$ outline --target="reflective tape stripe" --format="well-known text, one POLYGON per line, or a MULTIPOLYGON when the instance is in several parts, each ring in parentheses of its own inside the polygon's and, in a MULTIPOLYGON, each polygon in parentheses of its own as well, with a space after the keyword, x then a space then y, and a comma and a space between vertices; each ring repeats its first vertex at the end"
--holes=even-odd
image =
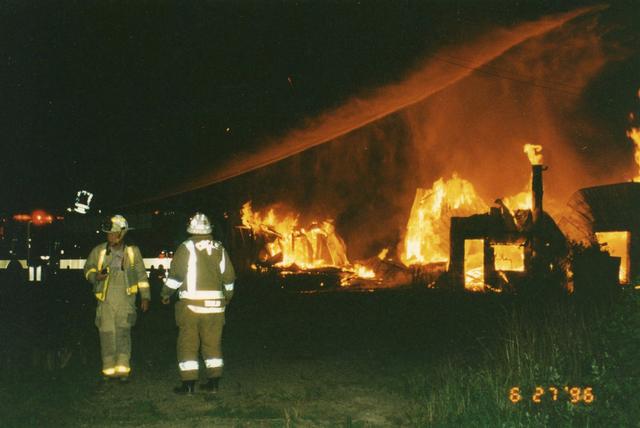
POLYGON ((29 266, 28 270, 29 280, 31 282, 41 282, 42 278, 42 267, 40 266, 29 266))
POLYGON ((192 305, 188 305, 188 307, 192 312, 200 314, 220 313, 224 313, 225 309, 224 307, 205 307, 192 305))
POLYGON ((187 371, 198 370, 199 366, 198 361, 192 360, 187 361, 179 362, 179 369, 182 371, 187 371))
POLYGON ((172 278, 167 278, 165 281, 165 285, 170 288, 173 289, 177 289, 182 285, 182 281, 178 281, 172 278))
POLYGON ((129 246, 129 247, 126 248, 129 257, 130 267, 133 267, 134 265, 134 255, 133 248, 129 246))
POLYGON ((179 293, 180 298, 187 299, 196 300, 219 299, 223 299, 224 295, 222 291, 216 290, 206 290, 196 291, 184 290, 179 293))
POLYGON ((115 367, 115 371, 120 374, 126 374, 130 373, 131 369, 129 367, 122 365, 118 365, 115 367))
POLYGON ((234 289, 234 283, 229 283, 231 284, 225 284, 224 286, 227 292, 228 291, 233 291, 234 289))
POLYGON ((86 272, 85 277, 88 281, 89 278, 89 275, 94 272, 98 273, 96 268, 92 268, 90 269, 86 272))
POLYGON ((222 253, 222 257, 219 265, 220 267, 220 271, 222 275, 224 273, 226 268, 225 256, 225 252, 223 249, 222 253))
POLYGON ((205 359, 205 364, 207 368, 213 368, 222 367, 223 365, 223 359, 221 358, 211 358, 209 359, 205 359))
POLYGON ((97 271, 101 271, 102 270, 102 266, 105 258, 106 252, 106 248, 102 250, 101 250, 99 254, 97 266, 97 271))
POLYGON ((144 281, 138 283, 138 287, 142 289, 145 289, 150 287, 148 282, 144 281))
MULTIPOLYGON (((106 297, 108 288, 109 281, 109 277, 108 275, 104 282, 103 288, 101 292, 95 293, 96 297, 99 301, 104 301, 106 297)), ((102 270, 102 266, 105 258, 106 252, 106 248, 102 250, 101 249, 98 260, 97 270, 100 271, 102 270)), ((107 267, 107 275, 109 272, 109 267, 107 267)))
POLYGON ((105 375, 110 376, 115 374, 116 370, 115 368, 105 368, 107 369, 103 369, 102 372, 105 375))
POLYGON ((197 265, 197 257, 195 247, 193 241, 187 241, 185 245, 189 253, 188 265, 187 270, 187 288, 189 292, 194 292, 197 290, 196 285, 196 277, 197 273, 196 269, 197 265))
POLYGON ((138 285, 132 285, 126 289, 126 291, 128 295, 132 294, 136 294, 138 291, 138 285))

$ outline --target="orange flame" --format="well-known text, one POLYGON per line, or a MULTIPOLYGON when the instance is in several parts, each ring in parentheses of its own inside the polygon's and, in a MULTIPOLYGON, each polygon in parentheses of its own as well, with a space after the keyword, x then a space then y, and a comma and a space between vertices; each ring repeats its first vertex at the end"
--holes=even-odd
MULTIPOLYGON (((325 220, 321 222, 313 222, 308 230, 298 226, 299 215, 290 213, 279 216, 273 208, 269 209, 266 214, 253 211, 250 201, 243 205, 241 213, 243 225, 250 228, 257 234, 264 236, 267 242, 265 247, 271 257, 282 255, 282 260, 275 265, 285 267, 295 265, 304 269, 331 266, 345 268, 350 268, 350 264, 346 255, 346 245, 342 239, 337 233, 331 220, 325 220)), ((364 271, 364 267, 356 265, 365 275, 373 274, 364 271)))
POLYGON ((464 254, 465 288, 470 291, 484 291, 485 287, 484 268, 484 239, 469 239, 465 241, 464 249, 465 255, 464 254))
POLYGON ((362 265, 356 263, 354 267, 354 270, 357 276, 361 278, 375 278, 375 275, 376 276, 374 271, 362 265))
POLYGON ((524 259, 524 247, 516 244, 499 244, 493 246, 495 262, 495 270, 500 272, 509 271, 517 271, 522 272, 525 270, 524 259))
POLYGON ((629 265, 630 261, 629 256, 629 247, 630 235, 628 231, 614 231, 610 232, 597 232, 595 233, 597 241, 601 244, 603 250, 608 251, 612 257, 620 257, 619 280, 621 284, 627 284, 630 282, 629 273, 629 265))
MULTIPOLYGON (((472 184, 454 174, 448 182, 441 178, 436 181, 431 189, 417 189, 406 232, 401 260, 407 266, 449 261, 449 238, 450 220, 452 216, 467 216, 487 211, 487 206, 476 193, 472 184)), ((484 274, 484 239, 465 240, 464 270, 465 274, 465 289, 472 291, 482 291, 486 289, 484 274)), ((524 271, 524 251, 519 245, 494 245, 496 271, 524 271)), ((504 198, 503 203, 512 212, 517 209, 531 209, 532 201, 531 180, 525 190, 511 197, 504 198)), ((541 145, 526 144, 523 149, 532 165, 540 165, 543 161, 541 145)))
POLYGON ((525 190, 513 196, 504 198, 503 201, 512 213, 516 210, 524 210, 532 208, 532 197, 531 182, 529 182, 525 190))
MULTIPOLYGON (((634 156, 635 161, 637 166, 638 166, 638 170, 637 174, 633 179, 634 182, 640 182, 640 127, 631 127, 626 134, 633 142, 635 147, 634 156)), ((634 113, 629 113, 629 120, 632 121, 635 119, 634 113)), ((640 98, 640 88, 638 91, 638 98, 640 98)))
POLYGON ((442 178, 438 179, 430 189, 417 188, 416 194, 407 226, 407 231, 404 242, 404 250, 400 257, 404 265, 422 264, 448 261, 450 217, 455 216, 465 216, 488 210, 487 206, 476 193, 474 187, 470 182, 459 177, 454 173, 452 178, 446 181, 442 178))
POLYGON ((533 165, 541 165, 543 162, 542 149, 542 145, 526 144, 524 146, 524 151, 527 155, 532 166, 533 165))
POLYGON ((638 172, 636 176, 632 181, 640 182, 640 128, 634 127, 627 131, 627 136, 634 142, 635 146, 635 151, 634 155, 635 161, 638 166, 638 172))
MULTIPOLYGON (((512 213, 516 210, 521 210, 532 209, 532 185, 531 180, 529 180, 525 189, 516 195, 510 197, 504 198, 503 203, 509 208, 512 213)), ((526 144, 523 147, 523 152, 527 154, 529 160, 532 165, 540 165, 543 163, 542 146, 540 145, 526 144)))

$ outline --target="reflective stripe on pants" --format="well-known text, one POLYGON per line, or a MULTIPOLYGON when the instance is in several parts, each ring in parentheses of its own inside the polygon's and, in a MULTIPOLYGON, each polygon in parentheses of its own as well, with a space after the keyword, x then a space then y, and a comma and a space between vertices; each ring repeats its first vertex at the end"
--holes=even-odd
POLYGON ((224 313, 204 314, 195 313, 188 309, 186 302, 177 302, 176 307, 176 322, 179 328, 177 344, 177 353, 180 370, 180 376, 182 380, 198 380, 197 362, 200 350, 206 367, 207 377, 221 377, 223 365, 221 344, 222 332, 224 324, 224 313), (186 365, 190 362, 196 362, 195 366, 191 363, 186 365))

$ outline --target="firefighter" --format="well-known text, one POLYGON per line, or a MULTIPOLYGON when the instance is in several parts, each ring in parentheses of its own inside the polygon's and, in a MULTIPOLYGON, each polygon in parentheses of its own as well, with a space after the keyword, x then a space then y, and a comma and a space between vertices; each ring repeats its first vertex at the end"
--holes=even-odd
POLYGON ((179 330, 177 342, 177 352, 179 371, 182 385, 173 389, 175 393, 191 395, 195 392, 195 384, 199 376, 199 349, 204 361, 208 381, 200 387, 208 393, 217 393, 223 369, 223 360, 221 346, 225 307, 232 298, 235 278, 235 272, 228 254, 219 241, 213 241, 211 224, 205 215, 198 212, 190 220, 186 231, 192 235, 177 248, 171 263, 169 273, 161 293, 163 304, 168 304, 173 293, 178 289, 180 299, 175 306, 175 319, 179 330))
POLYGON ((136 294, 140 291, 141 298, 140 307, 143 312, 148 311, 150 299, 150 288, 141 253, 137 246, 124 243, 124 235, 131 229, 123 215, 114 215, 102 227, 102 231, 106 233, 107 241, 98 245, 90 252, 84 267, 85 278, 93 285, 93 291, 98 302, 95 321, 100 336, 103 380, 118 379, 124 383, 128 380, 130 372, 131 342, 130 330, 136 320, 136 294))

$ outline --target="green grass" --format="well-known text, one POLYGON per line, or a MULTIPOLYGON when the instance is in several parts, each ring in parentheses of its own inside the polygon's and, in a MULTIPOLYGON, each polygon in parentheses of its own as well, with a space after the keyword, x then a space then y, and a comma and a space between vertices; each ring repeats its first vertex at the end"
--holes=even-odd
POLYGON ((130 384, 99 384, 99 349, 90 306, 84 306, 72 328, 47 329, 50 339, 46 348, 26 333, 37 334, 39 329, 3 332, 3 337, 16 345, 4 347, 5 358, 0 376, 0 425, 10 427, 74 426, 215 427, 459 427, 463 426, 520 427, 552 426, 575 427, 637 427, 640 420, 640 363, 640 292, 628 290, 610 299, 598 298, 515 299, 504 296, 484 296, 418 292, 404 292, 364 295, 284 296, 280 295, 240 296, 230 308, 225 329, 225 372, 219 396, 176 397, 170 390, 179 383, 175 359, 175 327, 171 308, 157 306, 141 318, 134 331, 133 375, 130 384), (566 393, 553 402, 548 391, 538 404, 531 401, 534 386, 592 386, 595 402, 571 404, 566 393), (74 351, 63 367, 55 366, 48 355, 57 343, 74 351), (519 386, 523 399, 514 405, 509 399, 509 388, 519 386))
POLYGON ((412 426, 503 426, 508 427, 557 426, 578 427, 597 426, 640 427, 640 373, 637 362, 637 356, 640 349, 640 314, 639 293, 627 290, 613 302, 600 304, 579 304, 571 300, 549 304, 542 312, 533 307, 513 308, 503 326, 498 327, 493 345, 475 358, 464 355, 454 355, 448 360, 407 373, 401 387, 405 395, 414 397, 412 404, 408 409, 407 418, 412 426), (580 402, 572 403, 570 395, 562 390, 564 386, 580 387, 583 395, 586 387, 592 387, 595 400, 591 403, 580 402), (522 399, 516 403, 509 401, 509 390, 518 386, 522 399), (533 400, 536 385, 545 390, 537 404, 533 400), (560 391, 554 401, 550 386, 559 387, 560 391))

